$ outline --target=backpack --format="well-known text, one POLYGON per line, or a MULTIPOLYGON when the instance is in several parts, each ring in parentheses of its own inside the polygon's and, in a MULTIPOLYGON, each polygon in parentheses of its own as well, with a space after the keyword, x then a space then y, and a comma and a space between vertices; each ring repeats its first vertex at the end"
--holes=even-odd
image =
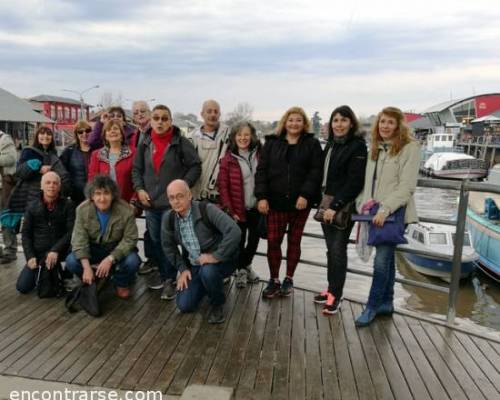
MULTIPOLYGON (((206 227, 210 227, 210 228, 214 227, 214 226, 209 219, 207 213, 207 208, 209 201, 205 200, 201 200, 200 202, 199 200, 199 206, 202 219, 202 221, 206 227)), ((169 215, 169 226, 172 231, 175 232, 175 214, 172 210, 169 215)))

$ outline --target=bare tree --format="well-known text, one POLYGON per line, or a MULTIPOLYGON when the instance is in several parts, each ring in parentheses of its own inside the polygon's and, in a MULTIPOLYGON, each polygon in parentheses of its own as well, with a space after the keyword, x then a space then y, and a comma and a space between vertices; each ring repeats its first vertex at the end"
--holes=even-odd
POLYGON ((103 109, 106 109, 112 106, 122 106, 123 102, 123 100, 122 93, 120 92, 115 96, 114 97, 113 92, 109 91, 107 91, 102 93, 99 104, 103 109))
POLYGON ((238 103, 234 110, 228 113, 226 117, 226 121, 225 121, 227 125, 232 125, 242 121, 251 121, 253 116, 254 109, 250 104, 246 102, 241 102, 243 103, 238 103))

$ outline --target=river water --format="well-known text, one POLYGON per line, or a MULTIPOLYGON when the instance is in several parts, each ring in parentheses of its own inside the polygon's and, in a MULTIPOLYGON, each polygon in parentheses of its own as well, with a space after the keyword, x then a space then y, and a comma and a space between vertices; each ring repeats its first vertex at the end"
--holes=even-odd
MULTIPOLYGON (((478 270, 471 278, 461 281, 456 314, 461 324, 479 326, 489 331, 500 331, 500 285, 478 270)), ((448 306, 448 296, 444 293, 397 283, 395 289, 395 306, 407 310, 420 312, 441 319, 445 319, 448 306)), ((418 187, 416 195, 417 210, 420 216, 443 218, 452 218, 457 214, 458 192, 451 190, 447 190, 418 187)), ((299 264, 295 275, 294 282, 296 286, 319 291, 327 288, 326 269, 303 264, 299 264)), ((349 273, 347 277, 344 293, 347 298, 366 301, 371 283, 371 278, 349 273)), ((326 250, 324 240, 304 237, 302 244, 302 259, 326 263, 325 254, 326 250)), ((446 286, 446 283, 437 278, 427 277, 413 270, 405 261, 403 257, 397 255, 397 276, 409 279, 446 286)), ((355 251, 354 245, 350 245, 348 250, 349 266, 354 268, 372 271, 373 256, 367 264, 361 261, 355 251)), ((269 275, 266 258, 257 256, 254 262, 254 267, 262 279, 268 279, 269 275)), ((313 220, 311 212, 305 231, 311 233, 322 234, 321 225, 313 220)), ((265 253, 267 246, 266 241, 261 241, 258 250, 265 253)), ((281 268, 282 278, 286 269, 284 261, 281 268)))

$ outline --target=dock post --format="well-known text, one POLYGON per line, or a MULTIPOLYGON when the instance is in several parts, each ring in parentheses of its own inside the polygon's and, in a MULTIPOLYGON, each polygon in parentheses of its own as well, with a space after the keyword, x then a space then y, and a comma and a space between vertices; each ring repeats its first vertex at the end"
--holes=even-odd
POLYGON ((464 180, 461 184, 458 208, 457 223, 455 234, 455 239, 451 279, 449 289, 447 320, 447 325, 452 325, 454 322, 456 311, 456 305, 458 297, 459 285, 461 270, 462 251, 464 239, 469 192, 467 186, 469 180, 464 180))

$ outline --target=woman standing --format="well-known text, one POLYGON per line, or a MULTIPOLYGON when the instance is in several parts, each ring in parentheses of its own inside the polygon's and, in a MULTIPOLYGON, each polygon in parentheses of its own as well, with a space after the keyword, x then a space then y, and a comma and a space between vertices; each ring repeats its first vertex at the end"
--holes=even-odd
POLYGON ((219 201, 221 208, 227 212, 238 224, 242 233, 240 244, 240 252, 236 275, 236 284, 238 288, 246 287, 247 283, 255 283, 260 279, 252 269, 251 264, 259 243, 258 226, 260 215, 256 207, 257 203, 254 193, 255 185, 255 175, 257 167, 260 144, 254 126, 248 122, 242 122, 234 127, 229 138, 229 150, 221 160, 218 178, 218 185, 220 196, 219 201))
POLYGON ((92 150, 98 149, 104 146, 102 131, 105 124, 110 121, 115 121, 120 123, 123 127, 125 140, 123 141, 132 147, 137 147, 139 135, 136 128, 126 123, 126 115, 124 109, 119 106, 112 106, 107 111, 102 113, 100 119, 95 124, 92 132, 89 137, 88 142, 92 150))
MULTIPOLYGON (((400 109, 393 107, 386 107, 378 115, 371 132, 371 146, 368 158, 363 191, 357 199, 358 209, 369 202, 375 201, 379 207, 372 221, 375 226, 382 227, 387 217, 402 207, 405 207, 404 220, 405 224, 417 222, 417 214, 413 195, 416 188, 421 153, 419 144, 410 135, 410 130, 405 121, 404 115, 400 109)), ((373 278, 367 305, 363 312, 355 321, 355 326, 365 326, 370 324, 378 314, 393 314, 393 302, 395 271, 395 244, 382 244, 376 246, 373 278)))
POLYGON ((132 199, 134 193, 132 181, 132 169, 135 149, 125 143, 125 134, 123 126, 120 122, 111 120, 105 124, 102 130, 102 140, 105 146, 99 150, 94 151, 92 154, 89 168, 88 181, 92 181, 95 175, 109 175, 117 184, 120 190, 122 199, 128 202, 132 199))
POLYGON ((309 133, 310 123, 303 109, 299 107, 291 107, 283 116, 278 125, 277 134, 267 136, 257 168, 255 194, 258 200, 258 209, 260 213, 267 215, 268 243, 267 255, 270 271, 270 280, 263 293, 263 297, 272 298, 279 294, 283 296, 289 296, 293 288, 293 276, 301 254, 300 246, 303 230, 311 208, 317 202, 320 193, 321 173, 322 166, 321 147, 314 135, 309 133), (286 276, 281 285, 279 278, 279 271, 282 258, 281 244, 288 226, 287 267, 286 276))
POLYGON ((336 214, 343 209, 349 208, 346 212, 351 212, 354 208, 353 202, 362 190, 367 159, 367 150, 365 140, 358 134, 358 121, 352 109, 347 104, 333 109, 328 126, 328 142, 324 152, 324 167, 322 187, 324 195, 334 198, 327 197, 329 203, 325 208, 322 225, 327 247, 327 265, 328 289, 313 298, 316 303, 324 304, 323 313, 327 315, 335 314, 341 306, 342 294, 347 272, 347 247, 351 231, 354 224, 350 219, 346 226, 339 226, 334 223, 336 214))
POLYGON ((71 179, 71 191, 70 196, 76 206, 85 200, 84 189, 87 182, 88 169, 90 158, 90 147, 88 143, 88 137, 92 130, 89 124, 85 120, 80 120, 75 125, 73 130, 75 142, 64 149, 60 158, 63 164, 68 172, 71 179))
MULTIPOLYGON (((41 177, 47 172, 52 171, 58 174, 61 179, 62 189, 63 196, 69 191, 69 176, 64 166, 57 155, 54 139, 54 134, 50 128, 43 126, 36 131, 32 145, 24 148, 21 153, 18 163, 15 175, 17 182, 12 192, 8 202, 7 209, 3 211, 0 219, 2 224, 2 229, 9 230, 13 234, 19 231, 19 223, 23 215, 27 205, 39 197, 41 177)), ((16 254, 11 254, 3 257, 0 261, 1 264, 8 263, 15 260, 17 258, 16 254)))

